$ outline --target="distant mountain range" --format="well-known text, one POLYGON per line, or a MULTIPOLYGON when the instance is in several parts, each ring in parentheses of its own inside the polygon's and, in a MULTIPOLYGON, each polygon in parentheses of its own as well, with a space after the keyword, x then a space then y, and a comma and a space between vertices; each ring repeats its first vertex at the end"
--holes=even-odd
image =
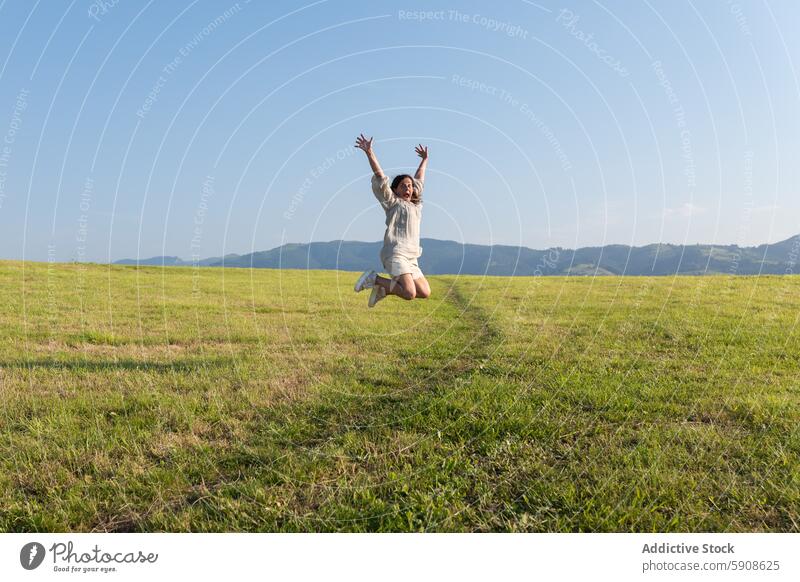
MULTIPOLYGON (((742 275, 795 273, 800 248, 800 234, 784 241, 752 247, 740 247, 736 245, 690 245, 652 244, 640 247, 613 245, 580 248, 575 250, 556 247, 544 250, 536 250, 525 247, 498 245, 478 245, 431 239, 421 239, 423 253, 419 260, 421 269, 428 274, 468 274, 505 276, 556 275, 665 275, 738 274, 742 275)), ((380 267, 378 255, 383 242, 332 241, 282 245, 271 250, 242 255, 232 254, 200 260, 198 266, 217 267, 312 269, 332 269, 356 271, 380 267)), ((193 262, 174 257, 154 257, 141 260, 130 259, 118 260, 115 264, 129 265, 194 266, 193 262)))

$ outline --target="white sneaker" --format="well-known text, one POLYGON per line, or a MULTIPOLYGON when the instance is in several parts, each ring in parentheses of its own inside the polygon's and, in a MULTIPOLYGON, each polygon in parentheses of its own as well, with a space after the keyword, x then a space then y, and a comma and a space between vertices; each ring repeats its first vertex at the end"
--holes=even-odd
POLYGON ((372 308, 378 302, 386 297, 386 291, 383 287, 375 285, 370 296, 368 303, 368 307, 372 308))
POLYGON ((354 289, 355 292, 359 292, 365 289, 373 288, 377 274, 374 270, 367 270, 361 275, 355 284, 354 289))

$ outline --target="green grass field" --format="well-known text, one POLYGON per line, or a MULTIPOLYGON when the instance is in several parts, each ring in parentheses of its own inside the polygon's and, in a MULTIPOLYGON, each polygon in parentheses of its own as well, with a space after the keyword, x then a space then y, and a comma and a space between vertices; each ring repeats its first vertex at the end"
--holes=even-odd
POLYGON ((800 332, 800 277, 530 278, 430 277, 433 298, 409 303, 392 297, 368 311, 366 293, 352 293, 353 272, 121 267, 0 262, 0 391, 0 531, 800 531, 800 332))

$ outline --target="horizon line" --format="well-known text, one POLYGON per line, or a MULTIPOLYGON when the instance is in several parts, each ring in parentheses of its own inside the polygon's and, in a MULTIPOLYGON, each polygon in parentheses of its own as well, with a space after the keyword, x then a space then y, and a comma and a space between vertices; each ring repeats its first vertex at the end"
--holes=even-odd
MULTIPOLYGON (((737 243, 703 243, 699 242, 689 243, 654 242, 638 245, 634 245, 626 243, 608 243, 600 245, 588 245, 577 247, 552 246, 544 248, 536 248, 518 244, 458 242, 451 239, 440 239, 432 237, 421 237, 419 241, 428 240, 453 243, 464 246, 511 247, 543 252, 553 249, 566 250, 576 250, 591 248, 601 248, 613 246, 619 246, 633 248, 642 248, 655 245, 686 246, 711 246, 747 248, 757 248, 763 246, 771 246, 786 242, 800 236, 798 233, 772 243, 763 243, 752 245, 741 246, 737 243)), ((233 255, 240 257, 263 252, 269 252, 290 245, 303 245, 341 243, 383 244, 381 240, 371 241, 336 239, 325 240, 302 242, 286 242, 280 245, 267 249, 250 251, 245 253, 229 252, 214 258, 222 258, 233 255)), ((174 257, 185 262, 192 262, 177 255, 153 255, 149 257, 122 258, 114 260, 110 263, 97 263, 101 264, 112 264, 118 261, 127 260, 143 260, 165 257, 174 257)))
MULTIPOLYGON (((743 249, 765 246, 771 246, 787 242, 800 236, 799 233, 773 243, 763 243, 752 245, 741 246, 737 243, 718 243, 696 242, 692 243, 654 242, 637 245, 626 243, 608 243, 600 245, 586 245, 578 247, 572 247, 552 246, 544 248, 536 248, 517 244, 460 242, 449 239, 440 239, 432 237, 421 237, 421 241, 428 240, 466 246, 507 247, 524 249, 542 252, 554 249, 572 251, 591 248, 602 248, 614 246, 633 248, 642 248, 655 245, 674 246, 702 246, 735 247, 743 249)), ((11 261, 41 263, 57 263, 114 264, 120 261, 140 261, 166 257, 175 258, 186 263, 192 263, 193 259, 185 259, 178 255, 163 254, 150 256, 128 257, 99 261, 90 260, 78 261, 75 257, 62 261, 10 258, 0 258, 3 261, 11 261)), ((287 242, 269 249, 253 250, 244 253, 230 252, 218 256, 210 255, 206 257, 199 258, 198 262, 212 258, 223 258, 233 255, 240 257, 257 253, 268 252, 290 245, 301 245, 343 243, 382 244, 381 240, 371 241, 335 239, 303 242, 287 242)))

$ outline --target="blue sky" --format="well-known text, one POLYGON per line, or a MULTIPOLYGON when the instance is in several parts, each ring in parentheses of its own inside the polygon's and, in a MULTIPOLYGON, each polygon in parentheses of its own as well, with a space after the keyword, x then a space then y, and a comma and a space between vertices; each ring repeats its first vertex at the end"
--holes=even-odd
POLYGON ((369 168, 363 153, 352 148, 356 134, 374 135, 376 152, 387 173, 411 172, 416 165, 415 143, 430 146, 422 236, 474 243, 519 244, 536 248, 662 242, 753 244, 778 241, 799 233, 800 43, 797 37, 800 9, 795 1, 625 2, 404 2, 137 2, 125 0, 44 2, 0 0, 0 239, 5 259, 102 261, 167 254, 190 258, 268 249, 285 242, 381 239, 384 217, 369 188, 369 168))

